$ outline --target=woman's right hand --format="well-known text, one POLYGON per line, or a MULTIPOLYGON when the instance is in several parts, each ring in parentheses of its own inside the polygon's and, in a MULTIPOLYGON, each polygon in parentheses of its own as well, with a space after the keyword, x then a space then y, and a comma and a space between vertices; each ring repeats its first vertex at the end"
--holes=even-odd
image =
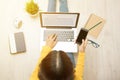
POLYGON ((57 40, 57 35, 55 34, 53 34, 49 36, 48 37, 46 41, 46 45, 52 48, 54 48, 55 44, 56 46, 57 40))
POLYGON ((85 52, 85 51, 87 44, 87 38, 86 40, 82 39, 82 43, 83 44, 79 45, 79 52, 85 52))

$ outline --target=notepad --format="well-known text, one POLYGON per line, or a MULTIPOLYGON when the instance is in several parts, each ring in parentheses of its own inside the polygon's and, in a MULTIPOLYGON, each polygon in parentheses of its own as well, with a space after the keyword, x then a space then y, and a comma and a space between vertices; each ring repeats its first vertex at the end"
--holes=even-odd
POLYGON ((86 23, 84 28, 89 30, 89 35, 95 38, 97 38, 102 30, 103 27, 105 23, 105 20, 102 18, 94 14, 91 14, 89 18, 86 23))
POLYGON ((17 53, 25 52, 26 50, 26 48, 24 36, 23 32, 15 32, 17 33, 13 33, 9 34, 9 39, 10 51, 12 54, 17 53))

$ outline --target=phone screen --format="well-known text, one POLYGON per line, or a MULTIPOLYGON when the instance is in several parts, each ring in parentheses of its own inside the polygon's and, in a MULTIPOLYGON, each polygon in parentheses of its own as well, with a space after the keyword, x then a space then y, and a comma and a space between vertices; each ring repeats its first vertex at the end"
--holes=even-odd
POLYGON ((84 28, 81 28, 81 29, 76 40, 76 43, 80 45, 82 43, 82 39, 84 39, 85 40, 88 33, 88 30, 84 28))

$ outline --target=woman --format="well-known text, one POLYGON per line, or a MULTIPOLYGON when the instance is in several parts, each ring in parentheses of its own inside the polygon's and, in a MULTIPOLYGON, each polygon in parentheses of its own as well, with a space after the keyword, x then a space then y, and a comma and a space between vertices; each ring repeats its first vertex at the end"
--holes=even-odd
POLYGON ((72 63, 70 59, 66 54, 64 51, 54 51, 56 50, 52 51, 52 50, 56 44, 57 42, 57 35, 53 34, 54 35, 50 35, 47 40, 46 43, 45 47, 44 45, 42 50, 41 52, 41 56, 38 61, 38 63, 35 69, 35 70, 31 76, 30 80, 83 80, 83 73, 84 65, 85 49, 87 44, 87 40, 83 41, 85 40, 82 40, 82 44, 79 47, 79 53, 77 63, 75 69, 74 68, 72 63))

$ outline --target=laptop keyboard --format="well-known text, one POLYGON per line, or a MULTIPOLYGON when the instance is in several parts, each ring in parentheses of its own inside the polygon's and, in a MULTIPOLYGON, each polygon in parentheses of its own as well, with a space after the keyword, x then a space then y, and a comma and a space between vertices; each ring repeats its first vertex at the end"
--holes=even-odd
POLYGON ((67 42, 69 41, 72 42, 74 41, 74 31, 73 30, 69 31, 65 30, 67 31, 63 31, 51 30, 45 30, 44 33, 44 42, 48 37, 49 35, 53 34, 57 34, 57 39, 58 41, 67 42))

